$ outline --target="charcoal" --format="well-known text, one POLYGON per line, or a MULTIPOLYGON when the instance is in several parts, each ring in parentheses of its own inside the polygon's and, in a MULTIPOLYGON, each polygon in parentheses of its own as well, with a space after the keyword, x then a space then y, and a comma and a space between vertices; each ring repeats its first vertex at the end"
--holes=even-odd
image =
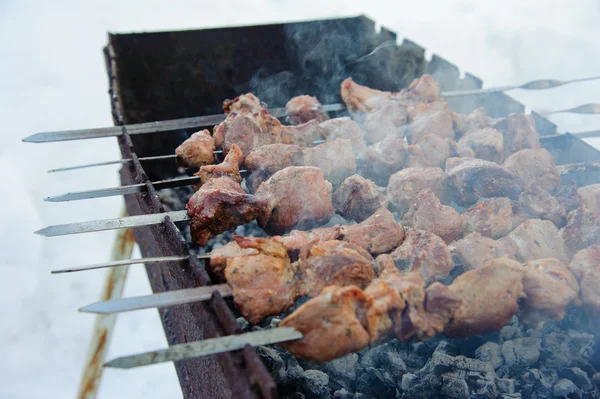
POLYGON ((354 383, 356 379, 358 358, 357 354, 353 353, 325 364, 325 370, 330 376, 330 387, 333 389, 346 389, 349 391, 353 391, 354 383))
POLYGON ((503 378, 500 378, 496 379, 496 386, 498 390, 498 392, 503 393, 510 394, 515 393, 516 387, 516 381, 513 379, 503 378))
POLYGON ((250 326, 249 325, 248 321, 243 317, 238 317, 236 320, 240 327, 244 332, 248 331, 250 326))
POLYGON ((582 398, 582 394, 580 389, 571 381, 567 379, 561 379, 554 385, 553 390, 553 396, 556 398, 566 398, 573 399, 582 398))
POLYGON ((464 378, 464 373, 455 372, 443 373, 441 377, 442 381, 441 394, 449 398, 456 399, 467 399, 470 395, 470 391, 467 383, 464 378))
POLYGON ((299 392, 295 392, 293 393, 288 395, 283 398, 285 399, 305 399, 306 397, 305 395, 299 392))
POLYGON ((496 370, 504 364, 504 359, 502 355, 502 347, 498 344, 494 342, 488 342, 476 349, 476 358, 489 364, 496 370))
POLYGON ((561 378, 570 380, 581 389, 585 391, 592 389, 592 383, 586 372, 581 369, 582 368, 575 367, 571 368, 564 368, 558 373, 561 378))
POLYGON ((404 391, 408 391, 413 385, 416 375, 411 373, 407 373, 402 376, 401 383, 401 389, 404 391))
POLYGON ((342 388, 343 389, 338 390, 333 393, 333 398, 338 399, 352 399, 354 398, 354 394, 347 391, 346 389, 342 388))
POLYGON ((390 374, 394 380, 400 381, 401 377, 406 372, 407 367, 400 353, 394 348, 392 343, 387 343, 374 348, 368 351, 362 358, 359 365, 363 368, 372 367, 386 369, 390 374))
POLYGON ((539 360, 540 352, 541 340, 539 339, 528 337, 524 337, 504 342, 502 346, 502 354, 504 358, 504 361, 507 367, 521 368, 528 367, 534 364, 539 360))
POLYGON ((394 381, 386 370, 369 367, 362 370, 356 382, 356 391, 376 398, 387 399, 396 399, 396 385, 394 381))
POLYGON ((552 397, 553 386, 558 379, 556 373, 550 370, 540 370, 534 368, 525 373, 522 377, 523 381, 529 385, 531 385, 533 390, 535 393, 537 398, 548 398, 552 397))
POLYGON ((487 399, 496 398, 497 394, 497 389, 495 381, 495 373, 478 372, 470 371, 472 372, 467 372, 466 381, 472 393, 470 397, 471 398, 487 399))
POLYGON ((304 393, 307 399, 326 399, 330 398, 329 383, 329 376, 324 372, 317 370, 305 370, 300 376, 299 380, 302 393, 304 393))
POLYGON ((592 380, 593 384, 600 388, 600 373, 595 373, 592 378, 592 380))
POLYGON ((499 399, 521 399, 522 397, 521 393, 509 393, 507 394, 503 394, 499 396, 499 399))
POLYGON ((522 336, 520 327, 518 325, 512 324, 506 326, 501 329, 499 334, 501 341, 505 341, 517 338, 522 336))

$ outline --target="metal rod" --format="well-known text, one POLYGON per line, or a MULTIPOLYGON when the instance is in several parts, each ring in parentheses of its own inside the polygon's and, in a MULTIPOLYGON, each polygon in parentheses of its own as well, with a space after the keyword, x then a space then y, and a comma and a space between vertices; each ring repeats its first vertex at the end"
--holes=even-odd
MULTIPOLYGON (((133 161, 131 159, 119 159, 121 160, 116 160, 96 163, 66 167, 59 168, 48 170, 47 173, 51 173, 67 171, 87 168, 117 164, 125 164, 133 161)), ((149 161, 171 159, 175 159, 177 155, 173 154, 168 155, 155 156, 145 157, 141 157, 137 159, 140 161, 149 161)), ((215 151, 215 153, 220 153, 223 151, 215 151)))
POLYGON ((562 113, 566 113, 589 114, 600 114, 600 104, 589 103, 591 104, 586 104, 567 109, 558 110, 545 112, 541 112, 542 114, 547 115, 562 113))

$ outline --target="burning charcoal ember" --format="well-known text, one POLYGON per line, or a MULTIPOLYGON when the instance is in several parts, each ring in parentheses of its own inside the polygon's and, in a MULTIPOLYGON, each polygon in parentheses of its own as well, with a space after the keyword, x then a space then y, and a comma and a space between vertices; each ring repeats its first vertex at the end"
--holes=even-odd
POLYGON ((404 214, 402 221, 403 224, 410 227, 431 232, 443 239, 447 243, 454 241, 462 231, 463 219, 451 206, 442 205, 436 195, 431 190, 424 190, 419 193, 415 202, 411 208, 404 214))
POLYGON ((502 237, 509 233, 513 227, 513 220, 514 216, 511 201, 507 198, 489 198, 481 201, 462 213, 463 223, 462 230, 465 235, 474 232, 480 233, 482 236, 496 239, 502 237))
POLYGON ((490 117, 486 116, 484 108, 480 107, 473 111, 468 115, 452 112, 453 126, 455 132, 458 137, 462 136, 468 132, 474 129, 481 129, 489 127, 492 121, 490 117))
POLYGON ((479 159, 459 158, 449 158, 446 163, 446 172, 449 184, 450 196, 458 205, 470 205, 476 203, 480 198, 503 197, 508 197, 516 200, 523 189, 523 182, 518 175, 502 166, 495 163, 479 159))
POLYGON ((444 329, 444 334, 450 337, 466 337, 478 334, 483 334, 499 330, 510 321, 517 311, 519 299, 523 297, 523 269, 520 263, 504 258, 500 258, 488 262, 485 266, 466 272, 458 277, 450 286, 450 290, 456 294, 462 301, 460 306, 444 329))
POLYGON ((312 148, 305 149, 303 153, 303 164, 306 166, 312 166, 320 168, 323 172, 325 180, 330 182, 336 187, 348 177, 356 173, 356 161, 352 150, 352 146, 350 140, 344 139, 336 139, 336 140, 318 145, 312 148))
POLYGON ((261 100, 251 93, 247 93, 234 98, 233 100, 229 99, 224 101, 222 107, 225 114, 230 114, 228 113, 244 110, 248 111, 251 113, 259 113, 262 109, 266 109, 266 105, 260 101, 261 100))
POLYGON ((267 204, 262 214, 257 218, 260 227, 270 234, 282 234, 295 228, 306 229, 323 223, 329 220, 334 213, 331 197, 332 189, 331 183, 324 180, 323 173, 319 168, 311 167, 298 167, 290 166, 274 174, 266 181, 261 184, 255 195, 267 204))
POLYGON ((208 270, 216 277, 218 281, 225 281, 225 269, 227 265, 227 260, 230 258, 258 254, 258 250, 251 248, 242 248, 234 241, 232 241, 218 248, 214 249, 210 252, 211 256, 208 262, 208 270))
POLYGON ((565 309, 568 305, 577 303, 579 292, 579 285, 575 277, 568 268, 558 260, 553 258, 548 258, 527 262, 523 266, 525 271, 523 277, 523 289, 525 296, 521 303, 518 314, 519 319, 524 325, 539 328, 548 320, 561 320, 565 314, 565 309))
POLYGON ((392 213, 385 208, 381 208, 359 224, 342 226, 340 229, 340 234, 339 239, 352 243, 375 255, 388 252, 397 247, 404 240, 404 230, 402 226, 396 222, 392 213))
POLYGON ((242 163, 244 159, 241 149, 234 143, 231 147, 229 152, 222 163, 215 165, 207 165, 201 166, 199 171, 194 175, 199 177, 203 185, 213 179, 226 176, 241 184, 242 178, 239 171, 239 167, 242 163))
POLYGON ((393 136, 390 136, 377 143, 367 147, 363 153, 358 158, 358 167, 361 175, 373 181, 377 184, 382 186, 387 185, 391 175, 401 170, 408 160, 408 145, 404 139, 393 136))
POLYGON ((503 166, 515 173, 523 180, 526 185, 536 183, 546 190, 550 191, 556 189, 560 186, 561 180, 559 172, 555 165, 551 155, 546 149, 525 149, 517 152, 508 157, 503 166))
POLYGON ((356 383, 356 390, 362 395, 357 398, 368 398, 395 399, 397 396, 397 392, 395 383, 393 379, 386 370, 369 367, 365 369, 360 370, 356 383))
POLYGON ((419 193, 424 190, 430 190, 440 199, 441 203, 445 203, 446 195, 446 191, 445 186, 446 184, 444 172, 441 168, 406 168, 394 174, 390 177, 387 189, 387 199, 389 202, 390 209, 398 212, 399 216, 403 216, 404 214, 415 202, 419 193))
POLYGON ((303 338, 299 340, 281 344, 285 348, 292 352, 297 358, 320 362, 324 362, 338 358, 350 353, 359 351, 369 344, 370 338, 357 315, 359 310, 366 308, 368 301, 362 290, 355 286, 343 287, 332 286, 324 289, 321 294, 302 305, 280 323, 279 327, 293 327, 303 333, 303 338))
POLYGON ((452 126, 452 116, 445 101, 437 101, 429 103, 416 103, 408 107, 409 119, 409 136, 411 145, 416 143, 427 134, 435 134, 442 138, 447 138, 454 139, 454 132, 452 126))
POLYGON ((244 161, 244 165, 250 174, 245 178, 249 189, 253 192, 257 190, 261 183, 278 171, 290 166, 303 166, 302 150, 299 146, 286 144, 272 144, 255 148, 247 155, 244 161))
POLYGON ((402 245, 395 249, 391 254, 398 269, 405 272, 418 272, 426 283, 441 280, 447 277, 454 266, 449 248, 445 244, 441 238, 431 232, 420 230, 412 230, 407 233, 402 245))
POLYGON ((366 133, 365 136, 368 142, 375 143, 380 141, 389 136, 393 136, 404 139, 405 133, 405 125, 408 119, 408 114, 406 106, 396 101, 384 101, 374 110, 366 115, 363 125, 366 133))
POLYGON ((510 241, 498 241, 482 236, 478 231, 467 235, 463 238, 453 243, 450 247, 452 255, 459 259, 466 271, 482 267, 490 260, 498 258, 506 258, 516 260, 516 246, 510 241))
POLYGON ((370 216, 384 204, 384 197, 377 186, 369 180, 357 174, 355 174, 345 179, 333 194, 332 199, 333 205, 337 213, 341 214, 345 218, 361 222, 370 216))
POLYGON ((546 190, 536 183, 532 183, 526 187, 525 191, 520 194, 518 202, 520 212, 530 218, 548 220, 552 222, 559 228, 565 225, 567 216, 565 208, 546 190))
POLYGON ((299 296, 294 284, 296 271, 287 254, 286 248, 281 244, 267 238, 234 237, 240 248, 252 248, 258 250, 259 254, 240 257, 228 258, 225 277, 232 290, 234 301, 243 316, 253 325, 268 315, 279 314, 291 307, 299 296))
POLYGON ((434 134, 428 134, 421 138, 417 144, 411 145, 408 147, 410 156, 409 157, 409 163, 410 167, 445 167, 446 161, 450 156, 451 152, 451 145, 449 139, 444 139, 434 134))
POLYGON ((458 141, 458 145, 471 148, 474 152, 474 157, 497 163, 502 163, 504 159, 503 136, 500 132, 492 128, 484 128, 480 129, 475 129, 468 132, 458 141))
POLYGON ((245 193, 239 184, 229 177, 220 177, 209 181, 200 188, 190 199, 186 207, 191 220, 190 226, 193 243, 199 246, 204 246, 209 239, 221 233, 251 221, 260 215, 264 215, 268 202, 245 193))
POLYGON ((256 115, 244 110, 235 112, 231 112, 223 122, 215 127, 213 132, 213 136, 215 140, 215 145, 222 148, 224 153, 228 153, 232 145, 235 144, 239 146, 245 156, 249 154, 252 149, 263 145, 281 143, 281 133, 283 126, 278 119, 270 115, 265 110, 261 111, 256 115))
POLYGON ((327 399, 330 397, 329 382, 329 376, 325 373, 319 370, 305 370, 300 376, 299 380, 302 391, 308 395, 295 398, 296 399, 312 398, 317 399, 327 399))
POLYGON ((216 148, 215 143, 213 138, 208 130, 205 130, 195 133, 176 148, 175 152, 176 156, 176 160, 179 165, 189 168, 199 168, 200 166, 212 164, 214 159, 214 152, 216 148))
POLYGON ((539 134, 535 127, 535 122, 532 115, 516 114, 511 114, 502 120, 493 124, 492 127, 502 133, 504 137, 504 153, 506 158, 511 154, 524 149, 540 149, 539 134))
POLYGON ((581 200, 589 210, 599 215, 600 215, 600 184, 595 184, 582 187, 577 189, 577 193, 581 199, 581 200))
POLYGON ((549 221, 544 221, 537 219, 532 219, 524 222, 517 227, 509 234, 500 240, 504 242, 511 241, 516 245, 517 253, 517 259, 522 262, 527 262, 550 257, 555 258, 564 263, 568 263, 568 259, 563 241, 559 232, 555 225, 549 221))
POLYGON ((375 277, 375 272, 372 263, 373 259, 370 254, 359 247, 347 242, 334 240, 316 244, 311 247, 306 259, 302 259, 298 267, 302 274, 300 285, 301 285, 303 294, 313 297, 317 295, 328 285, 347 286, 354 285, 364 289, 375 277))
POLYGON ((304 148, 312 146, 314 141, 324 140, 324 131, 316 120, 312 120, 301 125, 283 126, 281 128, 281 142, 285 144, 293 144, 304 148))
POLYGON ((282 243, 287 249, 291 257, 297 258, 304 249, 309 250, 311 246, 323 242, 337 239, 340 234, 340 225, 336 225, 331 227, 313 229, 308 231, 296 230, 291 231, 289 235, 272 237, 282 243))
POLYGON ((591 245, 600 245, 600 215, 590 211, 583 203, 575 210, 569 213, 567 225, 562 230, 562 236, 567 254, 571 258, 579 251, 591 245))
POLYGON ((341 95, 342 99, 348 108, 350 112, 360 112, 365 113, 370 112, 378 108, 380 104, 392 97, 392 93, 369 88, 358 84, 353 81, 352 78, 346 78, 341 85, 341 95))
POLYGON ((293 124, 302 124, 310 121, 314 119, 318 122, 322 122, 329 119, 327 113, 323 110, 322 106, 317 97, 307 95, 295 96, 287 102, 286 109, 289 121, 293 124))
MULTIPOLYGON (((407 98, 413 100, 417 100, 429 102, 433 102, 439 100, 441 91, 439 83, 430 75, 424 74, 419 78, 414 79, 409 86, 406 94, 407 98)), ((403 92, 399 92, 397 96, 401 94, 403 92)))
POLYGON ((578 251, 574 256, 569 267, 579 282, 580 286, 580 295, 582 304, 593 312, 600 314, 600 290, 597 288, 600 287, 600 245, 592 245, 585 249, 578 251))
POLYGON ((335 118, 321 123, 320 125, 323 130, 322 133, 327 141, 332 141, 339 138, 343 139, 347 139, 351 141, 354 154, 357 156, 361 155, 367 147, 364 139, 362 130, 355 121, 354 121, 349 117, 342 117, 340 118, 335 118))

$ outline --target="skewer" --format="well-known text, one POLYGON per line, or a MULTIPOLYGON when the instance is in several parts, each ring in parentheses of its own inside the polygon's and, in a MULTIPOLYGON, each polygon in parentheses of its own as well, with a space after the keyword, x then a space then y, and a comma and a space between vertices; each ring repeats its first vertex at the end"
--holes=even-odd
MULTIPOLYGON (((51 274, 58 274, 75 272, 108 268, 138 264, 146 264, 167 262, 182 261, 188 259, 188 256, 165 256, 163 257, 155 257, 121 260, 95 264, 84 266, 53 270, 52 269, 51 274)), ((208 254, 203 254, 197 255, 197 259, 208 259, 212 256, 209 252, 208 254)))
MULTIPOLYGON (((197 128, 217 125, 225 119, 226 114, 219 114, 205 116, 179 119, 164 121, 143 123, 112 127, 66 131, 46 132, 37 133, 23 139, 24 142, 40 143, 73 140, 90 139, 104 137, 117 137, 122 135, 124 128, 131 135, 155 133, 192 128, 197 128)), ((452 97, 493 93, 507 91, 516 89, 533 90, 549 89, 572 83, 600 79, 600 75, 595 77, 582 78, 563 81, 559 80, 545 79, 531 81, 521 85, 505 86, 491 88, 468 90, 450 91, 441 93, 443 97, 452 97)), ((325 112, 342 111, 346 109, 345 104, 331 104, 322 106, 325 112)), ((269 111, 274 117, 282 117, 286 115, 286 108, 277 108, 269 111)))
POLYGON ((600 104, 590 103, 567 109, 558 110, 545 112, 542 112, 542 114, 547 115, 562 113, 566 113, 589 114, 600 114, 600 104))

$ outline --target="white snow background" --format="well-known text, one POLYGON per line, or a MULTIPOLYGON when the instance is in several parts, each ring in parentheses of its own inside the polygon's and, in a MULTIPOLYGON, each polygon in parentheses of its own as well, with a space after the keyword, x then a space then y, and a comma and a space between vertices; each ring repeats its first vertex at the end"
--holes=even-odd
MULTIPOLYGON (((44 196, 71 191, 119 185, 116 166, 47 175, 46 171, 51 168, 119 158, 114 138, 46 144, 23 144, 20 139, 35 132, 112 126, 102 48, 107 43, 107 32, 132 32, 188 29, 316 19, 365 14, 382 25, 426 48, 428 58, 434 52, 484 80, 484 86, 516 84, 537 78, 567 79, 600 75, 600 3, 596 0, 562 1, 527 1, 523 0, 485 1, 340 1, 233 0, 225 1, 66 1, 0 0, 0 183, 2 188, 0 252, 0 398, 70 398, 75 397, 94 320, 93 316, 76 312, 79 307, 98 300, 106 271, 50 276, 50 269, 108 261, 115 232, 109 232, 43 239, 31 233, 47 225, 120 216, 121 199, 115 198, 65 203, 43 203, 44 196)), ((106 370, 100 389, 99 398, 172 398, 182 395, 171 363, 127 371, 106 370)), ((119 315, 108 358, 167 346, 155 309, 119 315)), ((560 109, 600 100, 600 81, 540 92, 514 91, 510 94, 532 109, 560 109)), ((600 116, 553 115, 552 120, 564 131, 600 129, 600 116)), ((131 269, 125 291, 126 296, 150 293, 147 279, 141 265, 131 269)))

